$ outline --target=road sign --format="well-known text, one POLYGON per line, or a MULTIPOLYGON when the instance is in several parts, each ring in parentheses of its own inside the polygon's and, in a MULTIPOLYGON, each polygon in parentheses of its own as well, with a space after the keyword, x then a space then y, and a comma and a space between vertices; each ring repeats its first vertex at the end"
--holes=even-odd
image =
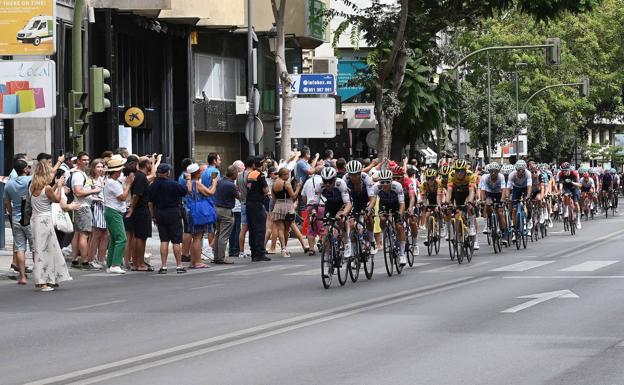
POLYGON ((535 294, 517 297, 521 299, 526 298, 533 299, 524 303, 502 311, 500 312, 507 313, 515 313, 522 310, 526 309, 544 302, 557 298, 578 298, 580 297, 571 291, 566 289, 567 290, 562 290, 556 291, 539 293, 535 294))
POLYGON ((292 114, 292 123, 291 138, 326 138, 330 139, 336 137, 336 124, 335 120, 336 114, 336 99, 328 97, 326 98, 297 98, 293 99, 292 114))
POLYGON ((292 92, 297 95, 307 95, 330 94, 335 94, 336 87, 334 74, 297 74, 295 75, 290 75, 292 80, 291 87, 292 92))
POLYGON ((36 1, 0 1, 1 6, 0 19, 0 56, 29 55, 54 55, 56 45, 55 40, 56 33, 55 16, 55 0, 38 0, 36 1))
POLYGON ((264 129, 263 124, 260 118, 256 116, 253 121, 247 121, 245 129, 245 136, 248 142, 250 140, 251 134, 254 127, 254 122, 255 120, 255 127, 254 144, 258 144, 261 141, 264 134, 264 129))
POLYGON ((0 119, 39 118, 50 118, 56 115, 56 76, 55 63, 49 59, 41 61, 0 61, 0 119))

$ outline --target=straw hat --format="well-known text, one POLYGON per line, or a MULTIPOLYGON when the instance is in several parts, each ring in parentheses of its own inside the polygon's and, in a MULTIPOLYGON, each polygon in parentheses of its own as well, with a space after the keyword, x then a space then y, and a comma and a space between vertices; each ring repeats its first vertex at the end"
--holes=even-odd
POLYGON ((125 163, 126 163, 126 159, 124 159, 121 155, 115 154, 107 161, 107 171, 109 172, 113 172, 122 170, 125 163))

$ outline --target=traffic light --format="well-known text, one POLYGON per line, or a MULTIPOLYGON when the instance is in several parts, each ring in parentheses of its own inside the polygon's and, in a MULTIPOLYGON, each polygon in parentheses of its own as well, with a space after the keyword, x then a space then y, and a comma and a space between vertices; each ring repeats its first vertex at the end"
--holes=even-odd
POLYGON ((82 92, 77 92, 73 90, 69 92, 68 108, 69 106, 69 124, 73 129, 74 135, 78 135, 86 131, 88 127, 89 107, 87 103, 89 94, 82 92))
POLYGON ((89 69, 90 73, 89 79, 90 83, 90 108, 92 113, 100 112, 104 112, 104 110, 111 107, 111 103, 109 99, 106 98, 107 94, 111 92, 111 86, 105 82, 110 78, 110 73, 107 69, 100 67, 93 66, 89 69))
POLYGON ((548 38, 545 44, 550 45, 546 49, 546 61, 548 65, 558 66, 561 65, 561 43, 560 38, 548 38))
POLYGON ((590 82, 589 78, 585 78, 581 80, 581 85, 579 89, 579 96, 582 97, 589 97, 590 89, 590 82))

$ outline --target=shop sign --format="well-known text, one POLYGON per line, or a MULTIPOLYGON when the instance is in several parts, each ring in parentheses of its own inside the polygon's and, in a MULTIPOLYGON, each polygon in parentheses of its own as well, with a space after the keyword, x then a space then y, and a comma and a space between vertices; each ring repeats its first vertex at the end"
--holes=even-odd
POLYGON ((56 31, 55 20, 56 0, 0 0, 0 56, 31 55, 48 56, 54 54, 56 45, 55 40, 56 31))
POLYGON ((50 118, 56 115, 56 76, 55 63, 49 59, 41 61, 0 61, 0 119, 39 118, 50 118))

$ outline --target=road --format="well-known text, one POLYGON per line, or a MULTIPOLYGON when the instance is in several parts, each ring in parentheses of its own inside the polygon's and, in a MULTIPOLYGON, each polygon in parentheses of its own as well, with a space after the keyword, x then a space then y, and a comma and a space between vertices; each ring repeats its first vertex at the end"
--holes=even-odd
POLYGON ((74 280, 53 293, 41 293, 6 280, 0 281, 1 361, 2 384, 295 384, 341 383, 350 384, 624 384, 624 246, 624 216, 590 221, 574 237, 561 231, 561 224, 556 224, 549 237, 522 250, 508 249, 496 256, 484 240, 472 263, 450 263, 444 247, 438 257, 418 256, 415 266, 399 276, 387 277, 381 256, 377 255, 374 278, 367 282, 362 273, 358 282, 322 289, 318 257, 295 255, 291 259, 276 258, 270 263, 257 263, 236 259, 236 265, 189 272, 185 275, 142 273, 114 276, 91 272, 73 272, 74 280))

